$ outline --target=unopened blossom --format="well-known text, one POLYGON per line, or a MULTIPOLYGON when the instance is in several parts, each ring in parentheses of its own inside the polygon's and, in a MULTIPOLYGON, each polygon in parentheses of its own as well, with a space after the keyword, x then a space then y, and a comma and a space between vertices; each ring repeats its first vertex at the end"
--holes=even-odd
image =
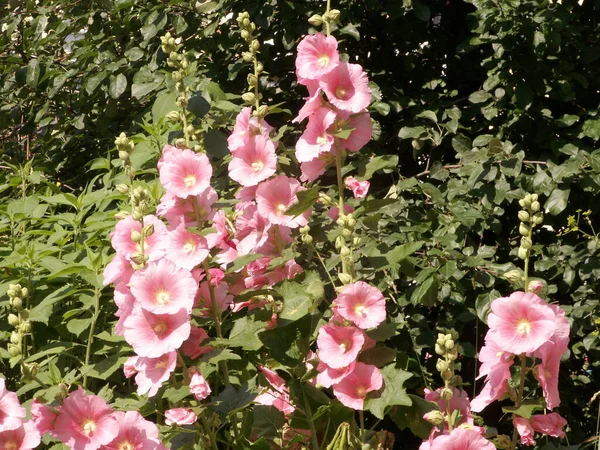
POLYGON ((385 320, 386 316, 386 303, 382 293, 375 287, 361 281, 346 285, 336 299, 337 311, 342 317, 353 322, 359 328, 364 329, 375 328, 385 320))
POLYGON ((211 389, 207 382, 197 368, 194 367, 189 369, 190 377, 190 382, 189 387, 190 391, 195 397, 199 401, 203 400, 208 397, 211 393, 211 389))
POLYGON ((350 408, 357 410, 364 410, 364 400, 369 392, 376 391, 382 388, 383 384, 383 377, 380 370, 376 366, 357 362, 354 367, 353 371, 345 377, 338 383, 333 385, 333 391, 335 396, 341 403, 350 408))
POLYGON ((524 445, 535 445, 534 434, 534 430, 530 423, 528 419, 519 416, 515 416, 512 420, 513 424, 517 431, 520 437, 521 443, 524 445))
POLYGON ((188 408, 173 408, 165 411, 165 425, 171 425, 175 424, 180 425, 191 425, 197 421, 197 415, 192 409, 188 408))
POLYGON ((181 350, 184 354, 192 359, 196 359, 201 355, 212 351, 212 347, 208 346, 203 346, 202 343, 203 342, 210 337, 204 329, 191 325, 191 330, 190 335, 186 341, 185 340, 181 347, 181 350))

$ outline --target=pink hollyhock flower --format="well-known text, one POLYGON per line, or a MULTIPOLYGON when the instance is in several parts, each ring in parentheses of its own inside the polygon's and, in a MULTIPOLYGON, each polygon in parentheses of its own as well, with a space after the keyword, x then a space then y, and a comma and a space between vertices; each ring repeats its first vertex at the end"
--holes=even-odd
POLYGON ((540 302, 539 298, 534 293, 515 292, 511 296, 494 300, 491 304, 492 312, 488 317, 489 331, 498 345, 502 350, 516 354, 530 353, 536 350, 550 338, 556 330, 555 315, 554 311, 546 305, 540 302))
POLYGON ((299 216, 294 217, 285 214, 288 208, 298 202, 297 192, 301 190, 300 184, 296 179, 290 178, 284 175, 279 175, 270 180, 262 182, 258 187, 256 193, 259 214, 271 221, 272 223, 287 226, 291 228, 296 228, 307 224, 310 211, 308 211, 299 216))
POLYGON ((522 445, 535 445, 534 434, 534 430, 531 425, 529 420, 523 417, 516 416, 512 418, 513 425, 519 434, 522 445))
POLYGON ((356 410, 362 410, 364 407, 364 400, 369 392, 381 389, 383 385, 383 377, 379 369, 375 366, 357 362, 353 370, 350 374, 343 378, 341 382, 333 385, 333 392, 336 397, 343 405, 356 410))
POLYGON ((338 117, 334 128, 338 130, 345 129, 352 129, 347 139, 339 139, 339 148, 344 149, 350 152, 357 152, 367 144, 371 140, 373 128, 369 113, 365 111, 355 114, 351 114, 346 111, 338 111, 338 117))
POLYGON ((365 342, 365 332, 358 328, 353 326, 346 327, 335 325, 330 323, 320 328, 318 333, 317 344, 319 351, 319 359, 332 368, 337 369, 346 367, 355 361, 365 342))
POLYGON ((182 308, 174 314, 155 314, 143 309, 136 305, 131 315, 125 319, 124 326, 124 335, 125 339, 133 348, 137 355, 145 357, 156 358, 178 349, 189 336, 191 328, 187 311, 182 308))
POLYGON ((365 180, 361 182, 357 180, 353 177, 347 177, 345 181, 346 187, 352 190, 353 194, 355 198, 364 198, 367 194, 370 186, 370 182, 365 180))
MULTIPOLYGON (((461 421, 458 423, 466 423, 472 425, 474 424, 474 419, 471 410, 471 404, 467 392, 461 389, 453 388, 453 396, 449 403, 450 414, 455 410, 459 410, 461 415, 461 421)), ((427 388, 424 389, 425 395, 424 397, 426 401, 436 402, 442 411, 446 411, 446 401, 440 397, 442 388, 439 388, 434 391, 427 388)))
POLYGON ((547 435, 552 437, 563 438, 565 435, 563 428, 567 425, 567 421, 557 413, 544 414, 546 415, 533 415, 530 420, 531 425, 534 430, 542 434, 547 435))
POLYGON ((261 135, 268 140, 270 134, 273 130, 273 127, 268 124, 264 119, 259 121, 257 118, 252 116, 252 108, 248 107, 245 107, 238 113, 232 134, 228 137, 228 146, 231 153, 234 154, 237 150, 245 145, 250 138, 257 135, 261 135))
POLYGON ((147 420, 137 411, 126 411, 128 412, 115 411, 114 416, 118 422, 119 426, 119 433, 110 443, 105 446, 100 447, 100 450, 166 450, 166 447, 159 441, 159 430, 155 424, 147 420))
POLYGON ((371 97, 371 91, 368 84, 367 76, 359 64, 341 63, 328 73, 321 78, 320 85, 321 89, 325 92, 329 100, 333 105, 342 110, 357 113, 367 108, 370 103, 371 97))
POLYGON ((338 313, 344 318, 351 321, 359 328, 364 329, 375 328, 386 319, 386 303, 382 293, 377 288, 361 281, 359 281, 345 286, 335 301, 338 313))
POLYGON ((561 357, 564 351, 561 352, 557 345, 552 342, 547 342, 534 353, 534 356, 542 360, 541 364, 537 366, 535 374, 539 381, 542 388, 544 397, 546 401, 546 408, 553 409, 560 405, 560 396, 558 388, 559 369, 561 357))
POLYGON ((176 155, 180 154, 181 150, 178 148, 167 143, 163 148, 161 156, 157 164, 159 171, 166 162, 175 159, 176 155))
POLYGON ((190 381, 189 387, 190 391, 195 397, 199 401, 201 401, 208 397, 211 393, 211 389, 206 381, 197 368, 190 368, 189 372, 191 376, 190 381))
POLYGON ((193 410, 189 408, 174 408, 165 411, 165 425, 171 425, 175 424, 180 425, 191 425, 197 421, 197 416, 193 410))
POLYGON ((430 448, 430 450, 496 450, 495 445, 486 439, 477 431, 473 429, 459 428, 454 429, 450 434, 439 436, 432 441, 430 448))
POLYGON ((149 397, 153 397, 161 387, 163 382, 168 380, 172 372, 175 370, 177 361, 177 353, 172 351, 156 358, 139 357, 136 362, 135 368, 137 372, 135 379, 137 386, 137 394, 142 395, 147 393, 149 397))
POLYGON ((301 181, 307 182, 314 181, 324 174, 327 168, 335 164, 336 153, 334 148, 332 148, 331 152, 319 154, 318 158, 312 160, 308 162, 301 163, 301 181))
POLYGON ((125 283, 121 282, 116 285, 114 292, 114 301, 118 308, 115 314, 119 319, 115 325, 115 334, 122 336, 124 332, 124 323, 126 318, 132 313, 136 300, 125 283))
POLYGON ((178 267, 172 262, 163 258, 157 262, 148 264, 145 269, 138 271, 131 277, 130 284, 131 292, 142 308, 155 314, 176 314, 183 308, 189 314, 192 309, 197 290, 197 284, 188 270, 178 267))
POLYGON ((29 450, 37 447, 41 442, 41 438, 40 434, 36 429, 31 421, 24 423, 17 428, 12 430, 8 430, 0 431, 0 448, 4 450, 29 450))
POLYGON ((247 307, 248 311, 255 309, 260 308, 268 303, 266 299, 262 298, 252 298, 251 300, 235 303, 232 307, 232 312, 238 312, 247 307))
POLYGON ((157 208, 157 214, 162 217, 166 218, 172 228, 177 227, 183 219, 186 226, 198 226, 213 218, 216 212, 212 207, 218 199, 218 195, 212 187, 209 187, 197 195, 185 197, 185 200, 167 192, 162 198, 157 208))
POLYGON ((183 150, 179 153, 176 153, 164 162, 159 171, 159 175, 160 181, 167 191, 169 193, 181 198, 200 194, 209 187, 212 174, 212 167, 206 155, 197 153, 190 150, 183 150))
POLYGON ((116 254, 110 263, 105 268, 103 275, 103 285, 106 286, 110 284, 124 283, 128 283, 130 278, 134 271, 129 261, 123 255, 116 254))
POLYGON ((0 377, 0 431, 14 430, 20 427, 22 423, 22 419, 26 417, 26 410, 20 404, 17 395, 13 392, 6 389, 5 380, 0 377))
POLYGON ((41 437, 48 432, 52 432, 58 413, 56 409, 50 407, 36 399, 34 399, 31 405, 31 411, 32 417, 31 422, 41 437))
POLYGON ((544 286, 542 282, 538 280, 534 280, 529 283, 528 287, 528 291, 533 293, 537 295, 543 291, 544 286))
POLYGON ((315 111, 309 118, 308 124, 304 132, 296 144, 296 157, 299 162, 308 162, 313 160, 318 157, 321 153, 326 153, 331 151, 335 140, 334 136, 327 133, 327 129, 335 122, 336 117, 336 113, 329 108, 321 107, 315 111))
POLYGON ((471 401, 471 409, 476 412, 479 412, 494 401, 501 398, 508 393, 507 381, 511 379, 510 365, 506 364, 502 364, 495 367, 493 371, 487 376, 484 387, 478 396, 471 401))
POLYGON ((139 358, 138 356, 130 356, 125 362, 123 366, 123 371, 126 378, 128 379, 137 374, 138 373, 137 366, 139 358))
POLYGON ((101 397, 94 395, 86 396, 83 388, 79 386, 78 390, 70 393, 59 410, 58 416, 55 423, 53 435, 71 448, 78 450, 94 450, 111 442, 119 434, 119 424, 112 410, 101 397))
POLYGON ((349 365, 347 367, 336 369, 331 368, 321 361, 320 360, 317 369, 319 373, 316 378, 316 382, 323 387, 328 388, 335 384, 339 383, 354 370, 356 363, 355 360, 349 365))
POLYGON ((225 277, 225 273, 220 269, 216 268, 213 268, 208 270, 209 275, 209 283, 214 286, 216 286, 220 284, 224 278, 225 277))
POLYGON ((275 372, 263 366, 258 367, 274 390, 269 388, 255 398, 256 403, 264 405, 273 406, 281 411, 287 416, 295 411, 295 407, 290 401, 288 388, 285 385, 285 380, 275 372))
POLYGON ((183 353, 192 359, 196 359, 201 355, 212 351, 212 347, 206 346, 201 346, 202 342, 209 338, 208 333, 203 329, 191 324, 191 330, 189 338, 182 344, 181 349, 183 353))
POLYGON ((285 248, 293 241, 291 228, 287 226, 277 225, 271 225, 268 231, 268 236, 266 240, 263 244, 254 249, 256 253, 272 257, 279 257, 285 248))
POLYGON ((244 255, 255 252, 256 248, 264 244, 269 237, 268 231, 271 227, 271 223, 264 217, 258 213, 257 205, 254 203, 248 203, 236 220, 236 237, 238 241, 236 248, 239 253, 244 255))
MULTIPOLYGON (((333 221, 337 221, 339 217, 339 207, 333 206, 332 206, 328 209, 327 214, 327 216, 333 221)), ((344 203, 344 210, 345 214, 349 214, 354 212, 355 208, 351 205, 347 203, 344 203)))
MULTIPOLYGON (((292 123, 299 123, 308 117, 309 117, 317 110, 324 105, 324 103, 321 94, 322 90, 318 86, 318 82, 314 81, 308 85, 309 91, 309 97, 305 98, 305 103, 300 110, 297 117, 292 120, 292 123)), ((305 81, 310 82, 310 79, 305 81)))
MULTIPOLYGON (((115 229, 111 234, 111 243, 116 252, 130 262, 133 255, 142 251, 141 243, 132 241, 132 231, 141 235, 142 229, 142 224, 129 216, 128 217, 116 223, 115 229)), ((148 261, 155 261, 162 258, 165 254, 167 241, 167 233, 166 226, 156 216, 148 215, 143 218, 144 226, 152 225, 154 228, 154 233, 144 239, 144 255, 148 257, 148 261)))
POLYGON ((209 253, 208 243, 205 238, 195 233, 188 232, 184 221, 183 221, 173 230, 168 233, 168 240, 166 258, 179 267, 190 271, 205 260, 209 253))
POLYGON ((514 362, 514 356, 512 353, 503 351, 495 342, 493 337, 489 332, 485 339, 485 344, 479 352, 479 360, 482 364, 479 371, 478 379, 488 375, 504 366, 510 368, 514 362))
POLYGON ((332 36, 326 36, 322 33, 317 33, 313 35, 307 35, 299 44, 297 49, 296 70, 298 76, 310 80, 318 80, 338 65, 339 61, 339 54, 337 48, 337 40, 332 36))
POLYGON ((228 167, 230 178, 243 186, 254 186, 269 178, 276 172, 277 158, 273 142, 260 134, 249 139, 245 145, 237 149, 228 167))
MULTIPOLYGON (((195 299, 195 306, 201 309, 201 314, 205 317, 213 317, 213 308, 211 296, 211 288, 208 281, 200 284, 197 295, 195 299)), ((217 309, 222 312, 228 309, 233 303, 233 296, 228 294, 226 283, 221 283, 220 285, 212 287, 212 292, 217 309)))
MULTIPOLYGON (((236 193, 235 198, 240 200, 241 203, 253 202, 255 198, 256 186, 246 186, 244 187, 243 187, 236 193)), ((236 207, 237 209, 237 204, 236 207)))

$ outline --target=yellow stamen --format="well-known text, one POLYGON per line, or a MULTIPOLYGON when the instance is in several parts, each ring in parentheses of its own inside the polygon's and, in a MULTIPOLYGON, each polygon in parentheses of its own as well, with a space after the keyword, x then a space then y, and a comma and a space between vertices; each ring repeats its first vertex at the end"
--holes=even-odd
POLYGON ((345 100, 346 98, 347 93, 345 89, 341 86, 339 86, 335 91, 335 96, 339 99, 345 100))
POLYGON ((356 305, 354 309, 355 314, 364 318, 365 316, 366 318, 366 310, 364 305, 360 304, 358 305, 356 305))
POLYGON ((170 296, 168 292, 164 290, 158 290, 156 294, 155 299, 156 303, 160 305, 164 305, 170 302, 170 296))
POLYGON ((189 188, 195 185, 196 183, 196 179, 195 175, 191 174, 190 174, 184 178, 184 182, 185 186, 189 188))
POLYGON ((128 441, 123 441, 125 442, 121 442, 118 447, 119 450, 133 450, 134 448, 133 444, 132 444, 128 441))
POLYGON ((357 397, 359 397, 363 398, 366 396, 367 392, 366 388, 362 386, 358 386, 360 387, 357 387, 355 392, 357 397))
POLYGON ((279 215, 284 215, 287 209, 287 206, 284 204, 278 204, 276 208, 276 214, 279 215))
POLYGON ((160 321, 154 325, 153 329, 157 335, 160 335, 166 332, 168 328, 166 323, 164 321, 160 321))
POLYGON ((318 63, 322 68, 326 67, 329 63, 330 62, 330 58, 326 55, 321 55, 318 59, 318 63))
POLYGON ((316 140, 317 144, 319 145, 323 145, 327 143, 327 137, 325 136, 319 136, 316 140))
POLYGON ((518 323, 517 325, 517 329, 518 333, 522 336, 527 336, 531 331, 531 323, 526 319, 521 319, 518 323))
POLYGON ((96 430, 96 426, 95 422, 91 419, 86 419, 85 421, 84 419, 82 430, 84 434, 88 436, 96 430))
POLYGON ((187 254, 193 253, 196 249, 196 245, 193 241, 189 241, 187 242, 186 242, 183 248, 184 252, 187 254))
POLYGON ((263 169, 264 165, 265 164, 261 161, 257 161, 251 164, 252 168, 255 172, 259 172, 263 169))

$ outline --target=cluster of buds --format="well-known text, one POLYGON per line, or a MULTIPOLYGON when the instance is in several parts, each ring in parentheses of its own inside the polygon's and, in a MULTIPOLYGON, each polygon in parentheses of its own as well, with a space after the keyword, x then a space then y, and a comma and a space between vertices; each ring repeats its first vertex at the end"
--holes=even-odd
POLYGON ((126 174, 129 178, 133 178, 135 176, 135 172, 131 164, 130 156, 135 148, 135 144, 129 139, 126 137, 125 133, 121 133, 115 140, 115 144, 117 148, 119 157, 121 160, 126 174))
POLYGON ((459 335, 453 328, 447 334, 439 333, 435 345, 435 351, 440 357, 436 363, 436 367, 445 383, 445 387, 440 394, 446 400, 452 399, 453 391, 450 385, 456 383, 451 383, 454 376, 454 362, 458 357, 458 346, 457 342, 459 335))
POLYGON ((327 446, 325 450, 349 450, 350 448, 354 448, 352 444, 353 442, 352 436, 350 432, 350 427, 347 422, 343 422, 338 428, 331 441, 327 446))
POLYGON ((523 209, 519 211, 518 216, 520 221, 519 232, 522 237, 518 251, 518 257, 523 260, 528 259, 532 245, 532 232, 534 227, 543 223, 543 214, 540 210, 541 206, 538 200, 537 194, 527 194, 523 199, 519 200, 519 204, 523 209))
POLYGON ((131 240, 137 244, 139 244, 141 251, 133 253, 131 258, 134 264, 133 267, 136 270, 143 268, 148 260, 149 256, 143 252, 145 239, 146 239, 154 234, 154 224, 150 224, 142 226, 142 231, 141 233, 134 229, 131 230, 131 240))
POLYGON ((131 194, 132 215, 133 219, 140 222, 150 209, 152 198, 148 190, 140 186, 134 188, 131 194))
MULTIPOLYGON (((353 249, 359 246, 361 242, 361 238, 354 236, 354 232, 357 222, 352 213, 341 215, 336 222, 341 228, 341 234, 336 238, 335 245, 336 248, 339 252, 344 264, 342 265, 352 268, 354 264, 353 249)), ((351 283, 353 280, 351 276, 347 274, 340 274, 340 280, 344 284, 351 283)))
POLYGON ((245 40, 248 45, 248 51, 242 52, 242 58, 244 62, 250 63, 254 63, 254 72, 247 75, 247 80, 249 88, 247 92, 242 95, 242 98, 246 104, 255 106, 254 114, 263 118, 267 112, 267 106, 261 107, 259 103, 263 96, 258 91, 259 77, 264 69, 263 64, 259 62, 257 56, 261 46, 259 41, 253 36, 256 26, 250 19, 248 12, 241 12, 236 19, 241 31, 241 37, 245 40))
POLYGON ((311 25, 316 26, 329 25, 334 22, 337 22, 340 16, 340 11, 337 9, 331 9, 322 15, 316 14, 310 17, 308 20, 311 25))
POLYGON ((9 297, 9 304, 13 307, 16 314, 12 313, 8 314, 8 324, 15 329, 11 332, 10 343, 8 347, 8 351, 11 357, 19 356, 22 352, 21 348, 22 342, 24 336, 30 334, 32 330, 32 326, 29 320, 29 312, 23 305, 23 299, 27 298, 29 295, 28 289, 18 284, 10 284, 7 293, 9 297))
POLYGON ((306 244, 312 244, 313 240, 312 236, 310 234, 310 227, 311 226, 307 225, 302 227, 298 230, 300 231, 301 241, 306 244))

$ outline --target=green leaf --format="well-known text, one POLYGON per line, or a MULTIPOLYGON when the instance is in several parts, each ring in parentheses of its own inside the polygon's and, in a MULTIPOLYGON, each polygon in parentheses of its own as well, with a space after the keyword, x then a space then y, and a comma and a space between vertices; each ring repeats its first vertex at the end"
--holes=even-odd
POLYGON ((44 298, 38 305, 34 306, 30 312, 29 321, 42 322, 47 325, 49 317, 52 315, 53 305, 57 302, 82 291, 75 289, 68 285, 64 285, 44 298))
POLYGON ((274 290, 283 298, 283 309, 280 314, 279 317, 285 321, 290 322, 298 320, 306 315, 310 312, 313 303, 315 299, 312 295, 307 292, 304 285, 295 281, 286 280, 274 290))
POLYGON ((338 30, 342 34, 348 35, 352 37, 357 41, 361 40, 360 39, 360 35, 357 29, 358 25, 352 24, 350 23, 338 30))
POLYGON ((229 154, 227 139, 223 133, 217 130, 211 130, 206 133, 204 139, 204 144, 208 155, 216 159, 221 159, 229 154))
POLYGON ((252 351, 259 350, 263 345, 258 336, 258 332, 265 329, 266 323, 262 321, 258 321, 252 316, 246 316, 235 321, 228 340, 223 340, 228 346, 239 347, 245 350, 252 351))
POLYGON ((432 427, 433 426, 422 418, 428 412, 439 409, 438 405, 433 402, 427 402, 422 398, 412 394, 408 395, 412 402, 412 405, 408 406, 400 406, 396 408, 391 412, 390 417, 402 431, 403 430, 408 427, 414 434, 422 439, 426 439, 429 437, 432 427))
POLYGON ((253 409, 254 413, 254 421, 251 433, 257 437, 273 438, 278 437, 282 428, 285 423, 285 417, 283 413, 273 406, 255 405, 253 409))
POLYGON ((38 58, 32 58, 29 62, 27 67, 27 71, 26 82, 30 87, 35 88, 38 82, 40 74, 40 66, 38 58))
POLYGON ((419 127, 402 127, 399 132, 397 136, 401 139, 417 138, 426 133, 426 129, 421 126, 417 126, 419 127))
POLYGON ((417 241, 400 245, 396 247, 385 255, 386 258, 391 266, 395 266, 397 265, 422 247, 425 241, 417 241))
POLYGON ((133 98, 140 98, 144 96, 155 90, 162 84, 162 80, 156 80, 151 82, 139 84, 133 84, 131 90, 131 94, 133 98))
POLYGON ((319 197, 319 186, 315 184, 312 188, 300 191, 298 191, 296 195, 299 200, 291 206, 286 210, 285 214, 294 217, 299 216, 305 212, 311 209, 318 199, 319 197))
POLYGON ((211 397, 211 402, 214 406, 215 410, 225 417, 231 413, 242 409, 249 405, 257 395, 256 393, 250 391, 248 383, 244 383, 237 389, 230 384, 216 397, 211 397))
POLYGON ((483 103, 492 98, 492 95, 487 92, 486 92, 482 90, 474 92, 469 96, 469 101, 472 103, 476 104, 483 103))
POLYGON ((88 95, 92 95, 93 93, 100 84, 108 75, 107 71, 102 71, 88 78, 85 85, 85 89, 88 94, 88 95))
POLYGON ((394 169, 397 167, 399 159, 397 155, 383 155, 370 158, 364 169, 360 178, 360 181, 368 180, 372 178, 373 174, 379 170, 394 169))
POLYGON ((124 93, 127 87, 127 77, 123 74, 118 74, 116 77, 112 75, 110 77, 109 90, 109 94, 112 98, 117 99, 124 93))
POLYGON ((166 91, 158 95, 158 96, 154 102, 152 109, 152 117, 153 123, 157 123, 165 116, 170 112, 174 110, 180 110, 176 105, 177 93, 166 91))
POLYGON ((590 119, 585 122, 582 129, 584 135, 591 138, 595 141, 600 140, 600 119, 590 119))
POLYGON ((543 400, 525 400, 522 405, 518 409, 514 406, 508 406, 502 408, 503 412, 510 414, 514 414, 529 420, 535 411, 543 411, 544 407, 543 400))
POLYGON ((424 118, 429 120, 435 123, 439 122, 438 121, 436 113, 430 110, 426 110, 416 115, 416 117, 424 118))
POLYGON ((404 382, 413 376, 413 374, 397 368, 393 365, 388 365, 381 370, 384 382, 383 390, 378 398, 366 398, 364 405, 365 409, 368 410, 379 419, 384 419, 387 407, 398 405, 410 406, 412 402, 411 398, 407 395, 405 388, 403 386, 404 382))
POLYGON ((474 139, 473 144, 474 147, 483 147, 487 145, 492 140, 493 136, 494 135, 488 134, 484 134, 479 136, 478 136, 474 139))
POLYGON ((544 205, 545 212, 548 214, 555 215, 560 214, 567 206, 570 193, 570 189, 563 190, 559 189, 554 189, 544 205))
POLYGON ((125 55, 131 63, 132 62, 137 61, 141 59, 144 55, 144 50, 143 50, 139 47, 134 47, 125 51, 125 55))
POLYGON ((416 287, 411 296, 410 300, 413 305, 417 305, 422 304, 429 307, 433 305, 437 299, 437 288, 438 284, 436 275, 432 275, 427 278, 421 283, 416 287))
POLYGON ((428 22, 430 20, 431 16, 431 11, 429 7, 425 4, 424 4, 417 0, 413 0, 413 7, 415 14, 417 18, 424 22, 428 22))
POLYGON ((456 152, 460 154, 472 151, 473 146, 470 139, 463 135, 457 135, 452 138, 452 146, 456 152))

